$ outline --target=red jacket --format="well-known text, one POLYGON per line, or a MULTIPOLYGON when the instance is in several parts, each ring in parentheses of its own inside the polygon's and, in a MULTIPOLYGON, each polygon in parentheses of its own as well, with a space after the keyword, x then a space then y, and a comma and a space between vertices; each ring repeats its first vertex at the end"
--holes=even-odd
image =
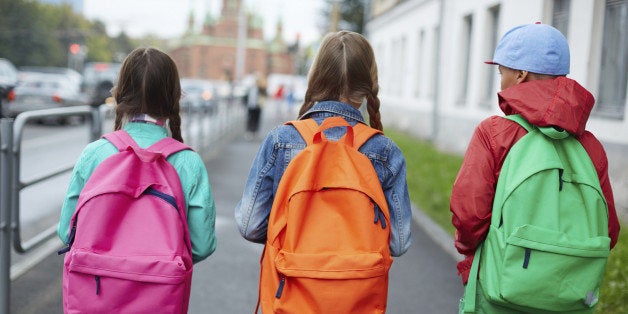
MULTIPOLYGON (((482 121, 476 129, 470 141, 460 170, 453 187, 450 203, 450 209, 453 214, 452 222, 456 229, 455 238, 455 246, 460 253, 467 257, 457 265, 459 274, 466 285, 474 253, 478 244, 485 238, 490 224, 492 205, 498 177, 505 158, 510 148, 528 132, 516 123, 502 117, 492 116, 482 121)), ((608 226, 612 249, 616 243, 620 228, 616 213, 613 195, 608 175, 608 162, 604 148, 594 135, 584 129, 595 99, 589 92, 575 81, 565 77, 559 77, 551 80, 538 80, 515 85, 498 93, 500 109, 507 115, 519 113, 531 123, 540 126, 558 126, 575 135, 590 156, 597 171, 601 186, 608 205, 608 226)))

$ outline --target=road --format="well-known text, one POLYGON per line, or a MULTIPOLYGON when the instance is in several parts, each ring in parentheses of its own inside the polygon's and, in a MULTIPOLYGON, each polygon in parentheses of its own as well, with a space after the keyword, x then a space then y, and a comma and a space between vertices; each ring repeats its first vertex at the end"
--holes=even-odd
MULTIPOLYGON (((217 207, 216 229, 218 240, 218 247, 215 253, 206 260, 195 266, 189 313, 250 313, 254 310, 257 298, 257 283, 259 276, 259 259, 263 246, 250 243, 241 238, 233 221, 233 210, 241 195, 244 183, 252 160, 261 140, 246 141, 240 132, 221 146, 220 153, 206 162, 217 207)), ((388 313, 457 313, 457 304, 463 290, 459 280, 455 273, 455 259, 427 235, 423 229, 413 222, 414 243, 406 254, 394 260, 390 275, 388 313)), ((12 283, 11 313, 62 313, 61 283, 62 258, 52 253, 39 265, 12 283)), ((277 122, 273 118, 270 110, 265 113, 262 135, 277 122)))

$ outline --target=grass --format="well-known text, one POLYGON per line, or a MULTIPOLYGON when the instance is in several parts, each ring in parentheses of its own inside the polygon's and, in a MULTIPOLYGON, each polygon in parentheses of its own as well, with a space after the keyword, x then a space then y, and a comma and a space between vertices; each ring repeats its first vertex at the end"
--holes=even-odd
POLYGON ((439 152, 428 142, 419 140, 395 130, 388 130, 387 128, 386 133, 400 148, 403 152, 407 165, 407 179, 409 192, 412 203, 418 206, 436 222, 452 235, 455 229, 451 223, 451 214, 449 210, 449 201, 453 184, 463 158, 459 156, 439 152))
MULTIPOLYGON (((420 140, 396 130, 386 129, 386 135, 393 139, 403 152, 407 165, 407 180, 411 201, 449 233, 453 235, 454 229, 451 223, 451 214, 449 210, 449 201, 453 184, 458 171, 462 162, 461 156, 444 153, 437 150, 429 142, 420 140)), ((622 224, 622 233, 615 248, 611 251, 603 284, 600 293, 600 300, 595 313, 628 313, 628 240, 626 224, 622 224)))

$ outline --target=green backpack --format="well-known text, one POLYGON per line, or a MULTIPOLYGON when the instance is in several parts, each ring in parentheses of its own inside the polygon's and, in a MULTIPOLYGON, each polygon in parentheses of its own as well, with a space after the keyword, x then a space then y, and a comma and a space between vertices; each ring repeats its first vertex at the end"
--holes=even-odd
POLYGON ((596 305, 610 249, 608 226, 607 206, 596 171, 587 153, 579 142, 565 131, 559 131, 551 127, 535 127, 518 114, 505 117, 516 122, 529 132, 513 146, 504 161, 498 181, 492 211, 491 224, 486 238, 476 251, 462 307, 465 312, 475 312, 476 280, 478 280, 484 297, 491 303, 525 312, 541 313, 545 311, 572 311, 590 309, 596 305))

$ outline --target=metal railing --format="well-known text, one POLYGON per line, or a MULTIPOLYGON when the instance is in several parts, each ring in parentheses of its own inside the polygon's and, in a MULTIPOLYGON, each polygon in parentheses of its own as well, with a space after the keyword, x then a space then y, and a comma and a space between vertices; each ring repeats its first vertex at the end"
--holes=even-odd
MULTIPOLYGON (((0 314, 9 313, 11 276, 11 242, 16 253, 23 254, 34 250, 54 237, 56 233, 56 225, 48 227, 26 241, 22 242, 21 231, 19 195, 21 190, 29 186, 55 178, 72 170, 73 165, 60 168, 25 182, 20 181, 20 167, 22 135, 25 125, 32 120, 44 118, 62 118, 72 116, 82 116, 89 124, 89 141, 97 140, 103 133, 103 122, 108 121, 111 114, 111 106, 102 105, 98 107, 82 106, 30 111, 18 115, 15 119, 4 118, 0 119, 0 314)), ((232 135, 238 134, 237 130, 243 130, 244 126, 245 108, 241 104, 241 99, 227 98, 217 100, 215 109, 211 112, 205 110, 182 113, 182 134, 187 144, 201 155, 208 155, 218 148, 221 141, 228 141, 232 135)))

